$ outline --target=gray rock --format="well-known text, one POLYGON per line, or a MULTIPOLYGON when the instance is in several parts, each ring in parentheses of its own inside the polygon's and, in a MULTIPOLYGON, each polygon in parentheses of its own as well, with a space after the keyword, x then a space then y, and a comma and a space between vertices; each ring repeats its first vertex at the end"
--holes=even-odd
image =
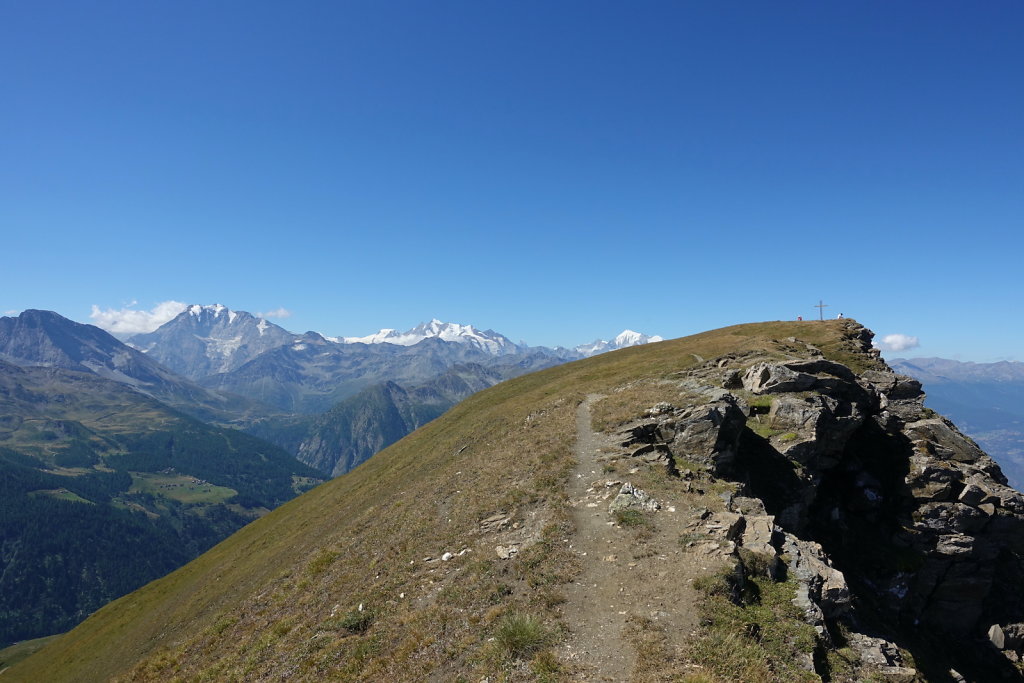
POLYGON ((767 363, 760 363, 749 368, 743 377, 743 388, 756 394, 808 391, 815 383, 816 379, 813 375, 791 369, 783 365, 767 363))
POLYGON ((675 434, 669 446, 676 457, 707 464, 717 471, 728 471, 734 463, 740 437, 746 424, 746 416, 733 401, 721 401, 686 409, 679 417, 675 426, 675 434))
POLYGON ((887 393, 890 400, 911 399, 916 399, 923 397, 922 386, 920 382, 908 376, 902 375, 895 375, 896 381, 893 387, 887 393))
POLYGON ((813 374, 820 374, 829 375, 850 382, 856 382, 856 375, 846 366, 840 363, 822 358, 815 358, 806 360, 788 362, 783 365, 788 369, 798 372, 813 374))
POLYGON ((931 455, 943 460, 954 460, 958 462, 973 463, 987 457, 975 443, 956 429, 951 422, 942 418, 930 418, 916 421, 906 425, 906 431, 913 441, 922 441, 931 455))
POLYGON ((665 402, 659 402, 648 410, 648 414, 652 416, 665 415, 673 412, 675 409, 672 404, 665 402))
POLYGON ((732 510, 747 516, 762 516, 767 514, 762 499, 742 496, 732 496, 731 502, 730 506, 732 510))
POLYGON ((989 629, 987 633, 989 641, 998 649, 1002 650, 1006 648, 1005 637, 1003 630, 999 624, 993 624, 989 629))
POLYGON ((952 501, 956 490, 962 483, 964 476, 962 470, 955 466, 945 462, 937 461, 931 457, 916 453, 910 457, 910 470, 905 479, 914 498, 921 502, 937 502, 952 501))
POLYGON ((1013 623, 1001 626, 1001 629, 1003 633, 1005 649, 1011 649, 1017 651, 1021 651, 1024 646, 1024 623, 1013 623))
POLYGON ((903 661, 897 646, 884 639, 870 636, 860 633, 851 633, 848 638, 848 644, 859 656, 861 664, 873 667, 888 667, 901 665, 903 661))
POLYGON ((731 512, 719 512, 712 515, 710 519, 705 523, 705 528, 711 533, 722 536, 727 539, 734 542, 739 540, 745 525, 745 519, 742 515, 731 512))
POLYGON ((850 606, 850 592, 842 572, 832 567, 819 544, 799 539, 787 532, 783 545, 783 551, 788 557, 789 574, 797 580, 797 589, 794 604, 803 611, 808 622, 816 626, 823 626, 823 619, 835 618, 846 613, 850 606))
POLYGON ((609 512, 632 509, 652 512, 660 509, 661 505, 644 491, 627 482, 622 487, 609 506, 609 512))
POLYGON ((511 544, 506 546, 500 545, 495 548, 496 553, 499 558, 505 560, 513 558, 518 552, 518 545, 514 544, 511 544))

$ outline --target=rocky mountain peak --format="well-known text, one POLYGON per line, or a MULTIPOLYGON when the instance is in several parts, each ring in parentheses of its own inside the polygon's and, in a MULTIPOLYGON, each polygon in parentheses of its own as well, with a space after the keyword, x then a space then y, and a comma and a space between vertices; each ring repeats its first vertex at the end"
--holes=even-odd
POLYGON ((233 370, 266 351, 291 342, 297 336, 272 323, 244 311, 234 311, 221 304, 208 305, 190 305, 185 310, 153 332, 134 335, 127 340, 130 345, 149 355, 176 372, 194 380, 233 370))
POLYGON ((626 329, 610 341, 598 339, 593 342, 575 347, 575 351, 583 357, 587 357, 598 354, 638 345, 663 341, 662 337, 656 335, 652 336, 626 329))

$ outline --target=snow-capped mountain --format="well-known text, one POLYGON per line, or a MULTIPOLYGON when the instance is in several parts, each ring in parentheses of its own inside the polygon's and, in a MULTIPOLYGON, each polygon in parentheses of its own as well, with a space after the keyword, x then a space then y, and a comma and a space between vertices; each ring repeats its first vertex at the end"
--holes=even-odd
POLYGON ((602 353, 632 346, 663 341, 662 337, 656 335, 652 336, 626 329, 611 341, 597 340, 591 343, 578 346, 574 348, 581 356, 586 357, 602 353))
POLYGON ((291 342, 297 336, 272 323, 243 311, 234 311, 220 304, 208 305, 190 305, 180 314, 153 332, 134 335, 127 340, 128 344, 182 375, 194 379, 229 371, 238 367, 266 351, 291 342))
POLYGON ((405 332, 399 332, 393 329, 385 328, 376 333, 363 337, 343 337, 337 340, 344 343, 361 343, 368 344, 387 343, 410 347, 428 338, 437 338, 444 341, 468 344, 494 355, 502 355, 517 352, 520 348, 506 337, 492 330, 481 331, 471 325, 442 322, 436 318, 427 323, 423 323, 405 332))

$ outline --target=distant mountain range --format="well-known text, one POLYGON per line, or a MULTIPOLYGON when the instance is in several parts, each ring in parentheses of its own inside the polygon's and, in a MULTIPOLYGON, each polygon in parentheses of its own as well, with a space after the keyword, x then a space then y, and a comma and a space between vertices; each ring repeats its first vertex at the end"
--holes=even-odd
POLYGON ((965 432, 975 439, 983 449, 999 462, 1012 485, 1020 491, 1024 486, 1024 363, 1018 362, 975 363, 936 358, 893 359, 889 364, 899 372, 909 375, 922 382, 927 395, 926 405, 949 417, 965 432))
POLYGON ((382 329, 378 332, 364 337, 344 337, 338 340, 348 344, 358 343, 365 344, 375 344, 384 343, 405 346, 411 346, 430 338, 470 345, 493 355, 517 353, 521 348, 503 335, 492 330, 480 331, 470 325, 463 325, 455 323, 447 323, 434 319, 427 323, 423 323, 405 332, 399 332, 393 329, 382 329))
POLYGON ((242 311, 234 311, 220 304, 191 306, 153 332, 133 335, 126 340, 128 345, 145 353, 173 371, 195 381, 200 381, 213 375, 230 373, 265 353, 279 347, 311 344, 326 348, 331 344, 339 348, 373 345, 412 347, 429 340, 459 344, 464 361, 492 356, 540 354, 564 361, 573 360, 634 345, 659 341, 663 338, 625 330, 611 341, 599 340, 570 349, 516 344, 507 337, 492 330, 481 331, 472 325, 446 322, 434 319, 403 332, 387 328, 366 336, 331 337, 313 331, 302 334, 291 333, 264 319, 242 311))
POLYGON ((218 396, 244 396, 265 406, 265 413, 245 421, 242 428, 280 445, 326 474, 339 475, 476 391, 517 375, 592 355, 661 339, 626 330, 611 341, 600 340, 571 349, 516 344, 498 332, 435 319, 403 332, 388 328, 364 337, 328 337, 316 332, 294 334, 261 318, 220 305, 193 305, 153 332, 131 336, 125 342, 218 396))
POLYGON ((192 305, 156 330, 121 341, 93 325, 79 324, 50 311, 28 310, 18 316, 0 318, 0 481, 3 487, 0 557, 0 611, 9 627, 0 628, 0 643, 51 633, 69 627, 107 601, 177 567, 250 520, 328 477, 342 474, 477 391, 522 374, 608 350, 659 339, 626 331, 611 342, 600 341, 570 350, 516 344, 495 331, 433 320, 401 333, 389 329, 363 338, 327 338, 313 331, 298 335, 256 316, 219 305, 192 305))

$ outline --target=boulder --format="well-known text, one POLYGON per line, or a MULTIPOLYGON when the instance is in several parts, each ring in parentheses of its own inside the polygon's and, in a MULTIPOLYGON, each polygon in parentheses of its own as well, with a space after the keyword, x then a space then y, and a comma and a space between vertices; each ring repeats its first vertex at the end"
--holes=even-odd
POLYGON ((849 634, 847 641, 848 646, 858 654, 861 664, 873 667, 883 667, 898 666, 904 663, 896 645, 884 639, 854 632, 849 634))
POLYGON ((737 513, 729 512, 719 512, 712 515, 710 519, 706 521, 705 527, 710 533, 722 536, 726 539, 734 542, 739 540, 744 529, 746 522, 744 516, 737 513))
POLYGON ((989 641, 997 649, 1002 650, 1006 648, 1004 632, 999 624, 993 624, 989 629, 987 633, 989 641))
POLYGON ((760 363, 749 368, 742 378, 743 388, 756 394, 808 391, 815 383, 816 379, 814 375, 790 369, 784 365, 768 363, 760 363))
POLYGON ((886 392, 889 400, 895 400, 918 399, 923 397, 922 384, 918 381, 908 376, 896 374, 895 377, 895 384, 886 392))
POLYGON ((929 454, 942 460, 952 460, 965 463, 973 463, 987 457, 975 443, 963 434, 950 422, 943 418, 938 417, 918 420, 906 425, 905 430, 912 441, 922 441, 929 454))
POLYGON ((952 501, 957 497, 957 492, 962 488, 964 475, 963 471, 957 467, 945 462, 937 461, 933 458, 916 452, 910 459, 910 469, 905 478, 907 484, 914 499, 920 503, 952 501))
POLYGON ((619 492, 609 506, 609 512, 632 509, 652 512, 661 508, 660 504, 645 492, 638 488, 627 482, 623 484, 619 492))
POLYGON ((746 416, 734 401, 722 401, 701 405, 683 411, 674 425, 674 435, 669 446, 675 457, 706 464, 717 470, 728 470, 734 463, 740 437, 746 424, 746 416))

